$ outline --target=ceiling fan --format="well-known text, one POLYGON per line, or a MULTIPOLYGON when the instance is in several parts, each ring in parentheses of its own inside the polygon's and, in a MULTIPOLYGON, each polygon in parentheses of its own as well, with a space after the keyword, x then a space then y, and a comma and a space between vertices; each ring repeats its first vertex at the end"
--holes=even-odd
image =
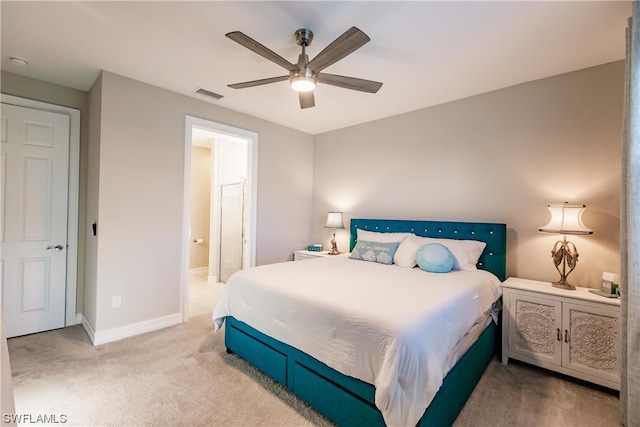
POLYGON ((321 71, 350 54, 371 40, 366 34, 356 27, 352 27, 326 47, 314 58, 310 62, 306 52, 306 47, 310 45, 313 39, 313 31, 306 29, 295 30, 296 43, 302 47, 302 51, 298 58, 298 62, 293 64, 266 47, 239 31, 234 31, 226 34, 227 37, 267 59, 279 65, 289 71, 288 75, 250 81, 228 85, 228 87, 236 89, 251 87, 288 80, 292 88, 299 93, 299 102, 302 109, 314 107, 315 103, 313 90, 318 82, 348 89, 371 93, 376 93, 383 83, 362 79, 325 73, 321 71))

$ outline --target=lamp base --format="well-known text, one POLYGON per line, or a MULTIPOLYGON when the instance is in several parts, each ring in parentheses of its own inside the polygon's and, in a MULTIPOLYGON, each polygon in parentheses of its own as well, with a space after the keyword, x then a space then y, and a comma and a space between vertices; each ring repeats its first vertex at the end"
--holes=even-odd
POLYGON ((328 255, 340 255, 341 253, 337 248, 337 244, 335 238, 335 228, 334 230, 333 237, 331 241, 332 248, 331 251, 328 252, 328 255))
POLYGON ((560 280, 552 283, 552 286, 558 288, 568 290, 576 290, 576 287, 567 282, 567 277, 576 267, 579 255, 575 246, 572 242, 568 242, 565 235, 562 241, 557 241, 553 247, 551 253, 554 264, 557 270, 560 274, 560 280), (562 263, 562 269, 558 268, 562 263), (569 271, 567 272, 567 266, 569 267, 569 271))
POLYGON ((335 239, 335 238, 331 240, 332 247, 331 251, 328 252, 328 255, 339 255, 342 253, 337 249, 337 245, 335 239))
POLYGON ((553 282, 552 285, 554 287, 563 289, 568 290, 576 290, 576 287, 566 282, 561 280, 562 281, 553 282))

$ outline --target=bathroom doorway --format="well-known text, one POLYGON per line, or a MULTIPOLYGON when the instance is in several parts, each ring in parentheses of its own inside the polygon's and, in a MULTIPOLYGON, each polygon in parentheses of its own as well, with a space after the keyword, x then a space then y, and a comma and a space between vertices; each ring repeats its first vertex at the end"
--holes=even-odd
POLYGON ((221 289, 220 283, 226 282, 232 274, 243 268, 255 265, 255 219, 257 147, 257 134, 204 120, 187 116, 185 134, 185 193, 184 246, 183 322, 190 316, 211 312, 216 295, 221 289))

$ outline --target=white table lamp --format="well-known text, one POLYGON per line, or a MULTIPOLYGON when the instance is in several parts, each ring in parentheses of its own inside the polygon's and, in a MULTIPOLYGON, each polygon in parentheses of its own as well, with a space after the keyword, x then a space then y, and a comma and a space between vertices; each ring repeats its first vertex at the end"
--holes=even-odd
POLYGON ((343 212, 328 212, 327 220, 325 228, 333 228, 333 237, 331 241, 332 248, 328 255, 339 255, 340 253, 337 248, 335 237, 335 233, 336 229, 344 229, 343 218, 343 212))

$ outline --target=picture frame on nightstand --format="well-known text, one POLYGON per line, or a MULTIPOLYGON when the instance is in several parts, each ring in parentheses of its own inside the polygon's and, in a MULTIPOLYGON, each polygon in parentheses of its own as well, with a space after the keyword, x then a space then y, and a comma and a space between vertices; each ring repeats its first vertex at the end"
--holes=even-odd
POLYGON ((617 285, 616 285, 610 280, 602 279, 601 287, 601 291, 604 293, 609 294, 616 294, 617 289, 617 285))

